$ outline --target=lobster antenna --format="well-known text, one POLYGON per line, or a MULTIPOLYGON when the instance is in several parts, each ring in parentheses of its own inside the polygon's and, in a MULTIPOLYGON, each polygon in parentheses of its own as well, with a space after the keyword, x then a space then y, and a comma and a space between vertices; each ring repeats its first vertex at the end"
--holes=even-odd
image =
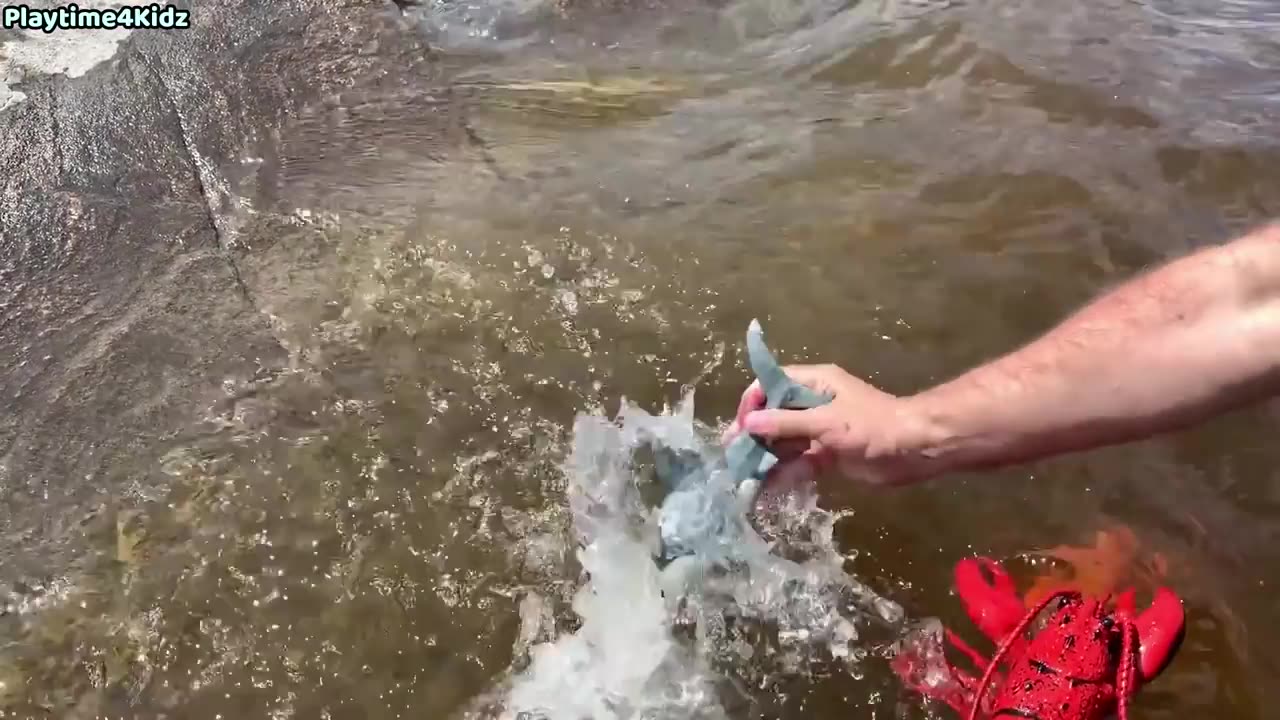
POLYGON ((1132 619, 1126 616, 1121 616, 1119 625, 1123 634, 1122 651, 1117 703, 1119 720, 1128 720, 1128 702, 1131 695, 1135 692, 1137 668, 1134 659, 1137 652, 1134 641, 1137 634, 1137 628, 1132 619))
MULTIPOLYGON (((1079 593, 1067 590, 1059 590, 1050 594, 1027 612, 1014 630, 1003 640, 984 673, 976 691, 976 695, 969 713, 968 720, 977 720, 981 706, 983 698, 994 677, 996 669, 1016 640, 1024 634, 1027 628, 1042 611, 1052 602, 1061 597, 1079 596, 1079 593)), ((1120 720, 1128 720, 1123 715, 1120 720)))

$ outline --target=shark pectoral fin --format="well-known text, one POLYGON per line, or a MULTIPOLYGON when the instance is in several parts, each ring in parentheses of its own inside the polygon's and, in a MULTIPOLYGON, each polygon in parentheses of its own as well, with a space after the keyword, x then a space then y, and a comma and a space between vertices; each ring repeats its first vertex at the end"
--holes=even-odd
POLYGON ((835 397, 825 393, 819 393, 801 384, 788 380, 792 384, 787 390, 780 407, 788 409, 810 409, 829 404, 835 397))

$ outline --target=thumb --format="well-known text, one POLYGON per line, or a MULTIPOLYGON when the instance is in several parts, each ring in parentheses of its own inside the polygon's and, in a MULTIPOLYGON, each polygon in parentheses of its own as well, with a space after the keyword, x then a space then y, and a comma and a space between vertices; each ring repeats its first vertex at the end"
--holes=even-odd
POLYGON ((754 411, 745 416, 743 426, 746 432, 769 440, 792 439, 818 439, 829 430, 832 420, 829 406, 803 410, 791 410, 775 409, 754 411))

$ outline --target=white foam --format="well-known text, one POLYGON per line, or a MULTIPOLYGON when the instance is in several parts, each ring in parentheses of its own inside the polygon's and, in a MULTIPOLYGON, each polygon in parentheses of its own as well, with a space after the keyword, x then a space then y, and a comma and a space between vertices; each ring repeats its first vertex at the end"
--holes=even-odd
MULTIPOLYGON (((120 42, 131 34, 131 29, 94 30, 60 29, 50 33, 35 31, 24 31, 20 38, 0 45, 0 111, 26 99, 26 95, 15 87, 34 74, 79 77, 116 54, 120 42)), ((76 4, 84 9, 118 7, 129 3, 98 0, 81 0, 76 4)), ((56 7, 47 3, 27 3, 33 7, 56 7)))

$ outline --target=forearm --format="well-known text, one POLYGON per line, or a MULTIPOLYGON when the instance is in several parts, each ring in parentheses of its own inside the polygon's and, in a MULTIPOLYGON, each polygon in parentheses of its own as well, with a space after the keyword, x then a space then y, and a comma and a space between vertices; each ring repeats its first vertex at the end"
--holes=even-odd
POLYGON ((1183 427, 1280 390, 1280 225, 1263 229, 1233 243, 1189 255, 1128 282, 1094 301, 1033 343, 905 401, 923 421, 919 451, 936 471, 989 467, 1132 440, 1183 427))

